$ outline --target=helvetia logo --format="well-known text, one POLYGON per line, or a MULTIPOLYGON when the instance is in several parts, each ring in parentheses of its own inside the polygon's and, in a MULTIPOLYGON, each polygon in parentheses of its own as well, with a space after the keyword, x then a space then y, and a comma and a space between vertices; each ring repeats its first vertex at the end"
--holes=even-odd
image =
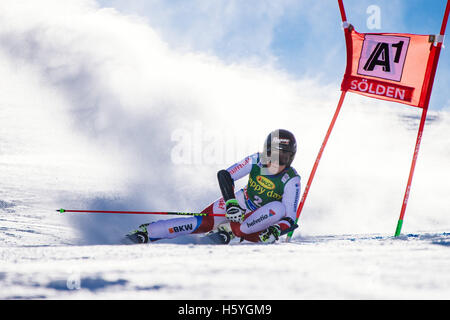
POLYGON ((185 231, 192 230, 193 228, 192 224, 187 224, 189 225, 184 225, 176 227, 170 228, 169 227, 169 232, 171 233, 175 233, 185 231))
POLYGON ((266 219, 275 215, 277 213, 271 209, 269 209, 269 215, 263 214, 265 215, 263 215, 257 219, 252 221, 252 222, 247 223, 247 227, 250 227, 256 224, 257 223, 261 222, 266 219))
POLYGON ((260 176, 260 175, 256 177, 257 182, 262 186, 267 189, 272 190, 275 188, 275 184, 269 179, 263 176, 260 176))

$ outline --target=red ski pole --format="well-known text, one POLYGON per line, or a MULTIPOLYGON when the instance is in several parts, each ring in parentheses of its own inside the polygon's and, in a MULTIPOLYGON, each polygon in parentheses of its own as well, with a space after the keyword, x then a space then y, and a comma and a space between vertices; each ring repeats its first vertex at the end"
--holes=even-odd
POLYGON ((179 215, 202 216, 220 216, 224 218, 225 214, 201 213, 181 212, 158 212, 136 211, 122 211, 100 210, 76 210, 64 209, 62 208, 55 211, 62 213, 99 213, 122 214, 144 214, 167 215, 179 215))

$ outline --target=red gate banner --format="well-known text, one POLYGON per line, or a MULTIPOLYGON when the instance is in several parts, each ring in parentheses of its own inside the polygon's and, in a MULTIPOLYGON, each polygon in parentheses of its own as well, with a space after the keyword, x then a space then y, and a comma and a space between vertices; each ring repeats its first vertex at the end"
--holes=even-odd
POLYGON ((434 36, 424 35, 388 33, 357 33, 351 25, 346 33, 347 51, 347 68, 341 86, 341 91, 349 91, 371 97, 405 104, 423 108, 430 75, 431 62, 434 55, 434 36))
MULTIPOLYGON (((369 33, 363 34, 356 32, 353 26, 347 22, 347 18, 342 0, 338 0, 339 7, 345 34, 347 53, 347 65, 341 85, 341 95, 336 110, 317 156, 297 210, 296 222, 298 222, 317 169, 326 145, 341 109, 347 91, 353 92, 374 98, 401 103, 421 108, 422 112, 414 153, 407 185, 397 226, 395 236, 400 235, 422 137, 429 103, 441 48, 450 11, 450 0, 447 2, 439 35, 424 35, 389 33, 369 33)), ((287 243, 293 235, 292 230, 286 238, 287 243)))

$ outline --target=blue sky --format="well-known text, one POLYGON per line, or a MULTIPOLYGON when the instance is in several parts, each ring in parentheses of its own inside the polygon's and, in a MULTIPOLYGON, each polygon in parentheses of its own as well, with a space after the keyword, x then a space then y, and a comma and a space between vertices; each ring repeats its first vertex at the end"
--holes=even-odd
MULTIPOLYGON (((123 13, 141 16, 151 25, 170 46, 180 49, 204 52, 214 55, 230 63, 240 62, 269 64, 295 78, 312 77, 321 79, 325 84, 334 83, 339 84, 345 67, 345 46, 337 1, 331 0, 314 1, 310 0, 298 1, 285 0, 275 1, 252 0, 238 1, 175 0, 171 1, 153 0, 149 1, 137 0, 97 0, 102 7, 113 7, 123 13)), ((391 1, 385 0, 343 0, 348 19, 359 32, 390 32, 426 34, 433 34, 439 32, 446 0, 414 0, 410 1, 402 0, 391 1), (371 4, 380 7, 380 29, 369 29, 366 22, 370 15, 366 11, 371 4)), ((450 101, 444 93, 450 78, 450 55, 443 49, 431 103, 431 109, 439 109, 450 105, 450 101)))
MULTIPOLYGON (((366 0, 352 1, 344 1, 348 21, 354 25, 358 32, 389 32, 426 34, 433 33, 438 33, 441 24, 443 11, 445 7, 444 1, 433 0, 429 1, 418 0, 410 1, 380 1, 366 0), (370 14, 366 13, 367 8, 375 3, 380 9, 380 29, 369 29, 366 24, 370 14)), ((325 23, 328 27, 326 31, 320 25, 325 24, 318 19, 312 22, 303 18, 301 12, 289 12, 274 29, 274 37, 272 47, 280 58, 284 66, 288 66, 290 71, 300 74, 305 70, 310 70, 310 65, 299 59, 306 50, 308 58, 316 58, 319 62, 324 55, 325 48, 328 44, 341 48, 344 44, 343 32, 339 27, 341 20, 338 8, 337 1, 329 1, 329 6, 321 7, 323 15, 332 21, 332 23, 325 23), (315 51, 318 55, 314 56, 309 50, 313 51, 311 47, 323 49, 315 51), (319 38, 324 37, 325 42, 319 38)), ((338 54, 340 61, 345 57, 345 51, 341 50, 338 54)))

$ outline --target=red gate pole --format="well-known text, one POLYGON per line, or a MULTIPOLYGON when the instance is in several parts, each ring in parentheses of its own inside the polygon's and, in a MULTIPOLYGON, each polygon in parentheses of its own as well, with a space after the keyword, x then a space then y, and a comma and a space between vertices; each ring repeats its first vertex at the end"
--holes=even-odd
POLYGON ((433 59, 428 61, 427 72, 428 76, 426 88, 426 94, 420 123, 410 171, 407 185, 404 196, 401 210, 395 233, 396 237, 400 235, 409 196, 413 177, 421 142, 428 108, 437 67, 441 49, 450 10, 450 0, 447 0, 447 3, 438 39, 436 39, 437 43, 435 47, 432 47, 433 52, 429 56, 433 59))
MULTIPOLYGON (((346 94, 346 91, 342 91, 337 107, 322 144, 314 164, 304 191, 298 208, 296 214, 296 219, 295 223, 297 224, 304 206, 307 197, 318 166, 325 148, 334 126, 338 116, 346 94)), ((343 24, 347 22, 345 11, 342 0, 338 0, 338 3, 340 11, 343 24)), ((348 25, 344 25, 344 29, 346 37, 346 42, 349 46, 349 40, 351 44, 349 36, 349 30, 348 25)), ((287 234, 286 242, 289 242, 293 234, 293 230, 287 234)), ((347 54, 347 68, 349 68, 349 57, 347 54)))
MULTIPOLYGON (((342 91, 338 105, 325 137, 317 156, 311 172, 300 202, 299 206, 297 210, 296 225, 298 221, 308 194, 318 166, 327 143, 338 116, 345 97, 346 91, 342 91)), ((293 231, 287 234, 286 242, 289 242, 291 237, 292 237, 293 231)))

